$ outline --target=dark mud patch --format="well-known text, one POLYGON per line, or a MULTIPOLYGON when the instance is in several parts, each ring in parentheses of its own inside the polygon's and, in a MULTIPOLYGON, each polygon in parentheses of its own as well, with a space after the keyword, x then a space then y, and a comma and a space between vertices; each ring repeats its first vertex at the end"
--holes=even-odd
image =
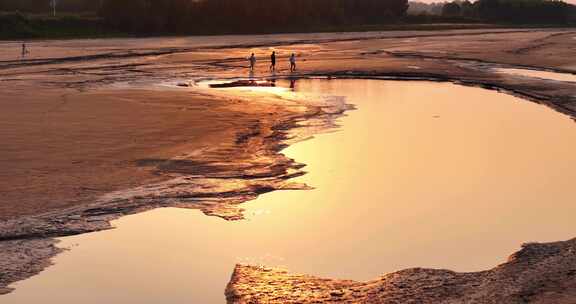
POLYGON ((245 87, 275 87, 276 85, 274 81, 258 80, 251 79, 249 80, 240 80, 229 82, 218 83, 210 84, 208 85, 212 88, 224 88, 245 87))
POLYGON ((13 289, 6 286, 10 283, 25 279, 37 274, 50 265, 50 259, 62 251, 54 245, 58 242, 53 239, 30 239, 28 240, 17 240, 0 242, 0 270, 0 295, 11 292, 13 289))

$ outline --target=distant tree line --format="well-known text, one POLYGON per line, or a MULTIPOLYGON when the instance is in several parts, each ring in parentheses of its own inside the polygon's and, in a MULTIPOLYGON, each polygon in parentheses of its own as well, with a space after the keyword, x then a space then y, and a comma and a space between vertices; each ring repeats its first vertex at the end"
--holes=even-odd
MULTIPOLYGON (((574 6, 564 2, 555 0, 478 0, 472 7, 472 13, 476 13, 481 18, 489 21, 525 23, 567 23, 574 17, 574 6)), ((462 13, 466 13, 463 9, 462 13)))
POLYGON ((411 2, 410 5, 409 13, 414 15, 425 14, 436 15, 444 17, 461 17, 484 21, 485 22, 508 23, 541 24, 563 24, 576 21, 576 7, 562 1, 554 0, 480 0, 473 2, 466 0, 455 0, 450 2, 429 4, 418 2, 411 2))
POLYGON ((445 2, 437 2, 429 3, 414 1, 410 1, 409 3, 409 7, 407 13, 410 15, 441 15, 442 13, 443 5, 444 7, 445 2))
POLYGON ((470 1, 466 0, 462 1, 456 0, 454 1, 445 3, 442 8, 441 13, 442 16, 455 17, 453 16, 476 17, 480 17, 480 14, 478 12, 478 7, 470 1))
POLYGON ((207 29, 216 29, 236 31, 241 30, 249 30, 268 31, 286 28, 291 29, 304 28, 308 26, 360 24, 377 24, 393 22, 404 16, 408 7, 407 0, 104 0, 101 12, 102 16, 108 24, 124 30, 166 32, 183 32, 188 33, 203 32, 207 29))
MULTIPOLYGON (((104 31, 142 33, 140 34, 174 33, 190 34, 255 32, 305 31, 328 29, 353 29, 357 26, 393 23, 400 21, 407 23, 424 23, 445 22, 449 23, 472 22, 542 24, 555 24, 576 23, 576 10, 574 6, 558 0, 478 0, 473 2, 466 0, 456 0, 449 2, 423 3, 415 1, 408 4, 408 0, 57 0, 57 12, 62 13, 92 13, 90 23, 93 28, 100 28, 104 31)), ((0 11, 7 12, 33 13, 48 15, 51 11, 50 0, 0 0, 0 11)), ((8 33, 15 28, 29 28, 40 21, 29 19, 25 16, 5 17, 0 18, 0 32, 8 33)), ((65 30, 68 23, 83 21, 70 19, 58 25, 65 30)), ((36 28, 47 27, 47 23, 37 24, 36 28)), ((21 31, 34 32, 27 29, 21 31)))

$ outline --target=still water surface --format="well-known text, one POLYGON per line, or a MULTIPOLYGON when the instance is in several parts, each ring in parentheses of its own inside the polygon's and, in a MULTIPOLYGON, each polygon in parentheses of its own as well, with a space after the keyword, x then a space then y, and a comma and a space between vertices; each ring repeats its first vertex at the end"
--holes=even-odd
POLYGON ((576 229, 573 182, 576 178, 576 126, 571 119, 543 106, 497 92, 448 84, 367 80, 301 80, 296 83, 296 91, 342 96, 359 108, 340 120, 341 130, 293 145, 284 151, 289 156, 307 165, 308 174, 297 179, 314 187, 312 191, 283 191, 270 193, 244 205, 249 219, 231 223, 193 210, 161 209, 123 218, 114 223, 117 229, 61 239, 61 246, 72 248, 54 259, 55 264, 40 275, 16 284, 14 293, 0 298, 1 303, 21 304, 36 303, 221 303, 225 301, 223 292, 236 262, 246 262, 285 267, 294 272, 337 278, 368 280, 384 273, 417 266, 472 271, 490 268, 502 262, 524 242, 561 240, 574 237, 576 229))
POLYGON ((564 82, 576 82, 576 74, 564 73, 545 71, 533 70, 527 69, 505 68, 496 69, 498 73, 513 75, 548 80, 564 82))

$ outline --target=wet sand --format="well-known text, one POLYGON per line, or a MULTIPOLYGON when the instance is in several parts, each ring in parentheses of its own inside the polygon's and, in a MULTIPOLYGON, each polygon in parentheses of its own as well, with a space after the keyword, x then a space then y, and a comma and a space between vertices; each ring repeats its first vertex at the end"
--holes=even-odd
POLYGON ((507 262, 490 270, 471 273, 460 273, 447 270, 414 268, 387 274, 378 279, 365 282, 327 279, 304 275, 291 274, 283 270, 253 266, 237 265, 227 291, 228 303, 400 303, 515 303, 568 304, 573 303, 576 296, 576 288, 574 252, 576 248, 576 239, 563 242, 540 244, 527 244, 519 251, 513 254, 507 262))
MULTIPOLYGON (((93 192, 98 194, 139 184, 144 179, 152 178, 145 168, 134 169, 133 162, 143 158, 168 157, 179 154, 174 146, 191 145, 204 146, 204 141, 219 140, 207 133, 239 126, 225 114, 240 115, 233 111, 225 111, 226 104, 215 102, 213 97, 195 95, 191 92, 142 90, 148 85, 164 81, 189 81, 194 79, 248 76, 245 55, 254 50, 260 59, 254 77, 268 77, 266 57, 269 50, 276 49, 281 56, 278 76, 288 76, 282 57, 293 51, 298 54, 299 71, 293 76, 328 75, 348 77, 390 77, 450 80, 507 89, 553 106, 564 112, 572 113, 576 106, 573 99, 574 83, 551 82, 496 73, 490 67, 527 66, 563 71, 576 71, 576 64, 568 51, 574 47, 576 32, 569 30, 474 30, 435 32, 412 32, 280 35, 183 38, 122 39, 63 41, 41 41, 31 43, 32 57, 22 61, 9 52, 11 43, 3 42, 0 65, 0 78, 3 95, 2 140, 8 148, 1 150, 0 160, 5 163, 2 184, 10 197, 0 208, 0 219, 63 208, 84 200, 93 192), (127 92, 95 90, 101 86, 137 82, 141 88, 127 92), (126 174, 116 172, 105 178, 100 173, 88 174, 86 168, 98 171, 97 159, 106 172, 128 170, 126 174), (50 189, 56 185, 67 187, 65 191, 50 189), (44 194, 49 194, 45 200, 34 202, 44 194), (84 157, 93 158, 91 163, 79 164, 87 161, 84 157), (208 121, 223 124, 210 127, 208 121), (218 113, 210 112, 214 103, 218 113), (182 141, 190 135, 194 140, 182 141), (106 146, 115 146, 109 152, 106 146)), ((251 111, 249 106, 239 110, 251 111)))
POLYGON ((172 92, 169 100, 164 99, 165 93, 157 91, 104 90, 95 92, 79 92, 72 90, 60 90, 44 89, 39 91, 5 92, 1 122, 2 138, 6 148, 0 153, 3 164, 1 191, 4 195, 5 203, 0 206, 0 215, 3 219, 55 210, 80 204, 108 192, 152 182, 159 179, 148 166, 138 166, 147 159, 168 159, 191 147, 212 144, 231 135, 232 131, 225 129, 230 126, 231 117, 241 119, 243 114, 218 110, 218 102, 197 97, 190 103, 190 94, 180 94, 172 92))
MULTIPOLYGON (((283 139, 296 120, 326 114, 321 106, 258 102, 248 99, 236 100, 193 90, 158 89, 158 83, 175 83, 214 78, 249 76, 245 56, 255 50, 259 59, 255 77, 303 77, 312 76, 423 79, 446 81, 506 90, 573 116, 576 109, 575 84, 498 74, 494 68, 529 68, 566 73, 576 73, 576 63, 571 51, 576 45, 576 32, 570 29, 528 30, 511 29, 432 32, 297 35, 284 37, 279 35, 225 38, 192 38, 167 38, 115 40, 41 41, 30 43, 33 58, 19 60, 9 52, 11 43, 3 42, 0 65, 0 83, 2 110, 0 138, 6 148, 0 150, 3 169, 0 192, 6 197, 0 209, 0 236, 4 241, 73 234, 109 228, 108 221, 123 215, 161 206, 203 206, 205 212, 231 219, 241 218, 239 211, 225 206, 232 202, 236 204, 268 191, 299 186, 285 184, 286 179, 297 173, 299 166, 277 154, 283 139), (187 190, 178 189, 166 196, 167 187, 151 187, 158 195, 151 197, 136 191, 119 198, 119 191, 149 184, 154 185, 176 178, 183 178, 176 185, 187 184, 187 190), (280 69, 274 76, 267 72, 266 55, 273 48, 280 54, 280 69), (285 58, 292 51, 298 54, 299 71, 291 75, 286 71, 285 58)), ((32 259, 0 277, 2 285, 24 278, 41 269, 50 254, 40 254, 38 259, 32 259)), ((12 251, 2 250, 2 254, 33 256, 28 249, 4 242, 12 251)), ((329 125, 332 118, 328 117, 323 121, 329 125)), ((172 184, 169 189, 179 188, 172 184)))

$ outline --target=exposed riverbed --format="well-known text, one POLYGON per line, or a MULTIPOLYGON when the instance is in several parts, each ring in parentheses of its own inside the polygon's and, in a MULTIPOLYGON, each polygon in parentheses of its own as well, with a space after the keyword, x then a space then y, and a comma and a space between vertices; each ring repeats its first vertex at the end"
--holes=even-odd
MULTIPOLYGON (((498 92, 444 83, 370 80, 300 80, 293 84, 296 92, 328 96, 342 96, 358 108, 339 120, 342 129, 294 145, 283 151, 287 156, 307 165, 307 174, 294 180, 313 186, 313 190, 272 192, 244 205, 247 220, 229 221, 206 216, 195 210, 160 209, 123 218, 114 222, 117 229, 61 239, 60 247, 72 249, 54 258, 55 265, 36 277, 14 284, 16 291, 1 298, 7 303, 98 303, 111 302, 134 303, 220 303, 225 301, 223 292, 236 262, 285 267, 293 272, 344 279, 370 280, 384 273, 417 266, 468 271, 488 269, 502 262, 524 242, 557 240, 571 238, 575 227, 572 182, 576 177, 576 127, 571 119, 546 107, 498 92)), ((265 94, 293 94, 290 90, 257 88, 265 94)), ((277 84, 289 88, 290 83, 282 81, 277 84)))

